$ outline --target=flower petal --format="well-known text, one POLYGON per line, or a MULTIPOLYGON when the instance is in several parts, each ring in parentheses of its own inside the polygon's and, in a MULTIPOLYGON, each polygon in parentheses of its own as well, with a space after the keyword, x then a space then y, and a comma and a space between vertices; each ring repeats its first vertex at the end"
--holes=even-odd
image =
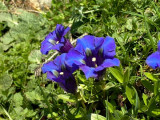
POLYGON ((73 45, 69 42, 71 41, 67 40, 66 41, 62 47, 60 49, 61 52, 64 53, 68 53, 68 52, 72 47, 73 49, 73 45))
POLYGON ((84 36, 84 37, 77 40, 77 45, 80 45, 78 44, 82 45, 82 46, 84 50, 88 49, 92 50, 91 51, 95 49, 94 43, 95 39, 95 37, 90 35, 88 35, 84 36))
POLYGON ((54 80, 52 81, 58 82, 59 80, 53 73, 48 71, 47 74, 47 79, 54 80))
POLYGON ((42 68, 42 72, 45 73, 49 71, 52 72, 54 70, 59 70, 58 66, 56 64, 55 65, 53 61, 50 61, 50 62, 43 64, 42 68))
POLYGON ((63 35, 64 37, 70 29, 70 27, 68 27, 64 30, 63 35))
POLYGON ((61 69, 62 64, 64 67, 65 65, 66 53, 65 53, 61 54, 61 55, 56 57, 53 62, 54 62, 54 64, 58 66, 60 71, 61 69))
POLYGON ((48 54, 49 51, 53 49, 54 50, 58 50, 60 52, 64 53, 69 51, 69 48, 73 46, 70 44, 70 46, 68 42, 67 44, 65 43, 70 41, 67 41, 65 37, 63 36, 71 29, 68 27, 65 29, 63 25, 59 24, 58 23, 54 31, 50 33, 46 36, 44 41, 41 43, 41 50, 42 54, 48 54), (64 47, 66 49, 61 50, 61 46, 62 47, 67 45, 68 46, 70 47, 64 47))
POLYGON ((116 55, 115 50, 116 47, 114 39, 111 37, 107 36, 104 40, 104 41, 100 49, 104 50, 103 51, 103 54, 105 58, 109 58, 107 57, 111 58, 110 57, 112 58, 116 55))
POLYGON ((95 47, 98 48, 102 45, 104 41, 104 37, 95 37, 95 47))
POLYGON ((96 68, 95 69, 96 73, 97 72, 109 67, 118 66, 120 65, 120 61, 116 58, 112 58, 114 59, 105 59, 103 63, 99 66, 96 68))
POLYGON ((63 88, 66 92, 71 93, 75 93, 77 89, 77 85, 74 77, 72 76, 71 76, 67 79, 63 80, 63 82, 58 82, 62 89, 63 88))
POLYGON ((84 73, 87 79, 91 77, 92 77, 96 78, 97 76, 96 71, 95 73, 95 68, 86 66, 87 65, 81 65, 80 68, 84 73))
POLYGON ((79 52, 73 48, 74 49, 72 49, 67 53, 66 58, 66 64, 71 67, 73 67, 75 65, 80 65, 85 64, 83 62, 84 56, 79 52))
POLYGON ((59 24, 57 24, 56 27, 55 32, 58 38, 61 38, 63 35, 64 30, 65 30, 63 25, 59 24))
POLYGON ((53 49, 53 44, 50 43, 46 41, 43 41, 41 44, 41 53, 47 55, 50 50, 53 49))
POLYGON ((148 57, 146 61, 147 65, 154 69, 156 69, 158 66, 160 69, 160 53, 158 50, 157 52, 153 53, 148 57))

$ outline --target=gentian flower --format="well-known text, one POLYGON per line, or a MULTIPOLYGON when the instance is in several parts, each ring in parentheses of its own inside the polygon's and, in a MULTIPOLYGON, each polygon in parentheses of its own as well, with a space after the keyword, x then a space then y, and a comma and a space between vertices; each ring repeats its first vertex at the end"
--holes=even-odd
POLYGON ((72 68, 65 64, 66 53, 64 53, 62 54, 54 59, 54 60, 47 63, 43 65, 42 70, 43 73, 47 73, 47 78, 56 82, 66 91, 70 93, 75 93, 77 88, 76 82, 75 79, 72 74, 76 69, 76 67, 72 67, 72 68))
POLYGON ((158 47, 157 51, 153 53, 149 56, 148 57, 146 61, 147 65, 154 69, 159 68, 160 68, 160 40, 158 43, 158 47))
POLYGON ((98 76, 99 78, 99 74, 103 72, 104 69, 110 67, 115 66, 119 66, 120 62, 117 58, 113 58, 116 54, 115 49, 116 47, 114 39, 108 36, 105 38, 101 37, 97 37, 89 35, 87 35, 82 38, 77 40, 77 44, 76 47, 71 49, 67 55, 66 60, 67 65, 72 66, 79 66, 79 67, 84 73, 87 79, 91 77, 97 78, 98 76))
POLYGON ((45 38, 45 39, 41 44, 41 50, 42 54, 46 54, 44 55, 49 54, 47 53, 51 50, 56 50, 62 53, 66 53, 73 47, 69 41, 70 40, 68 40, 64 37, 70 29, 71 28, 67 27, 66 30, 63 25, 59 24, 57 24, 56 29, 52 32, 48 34, 45 38))

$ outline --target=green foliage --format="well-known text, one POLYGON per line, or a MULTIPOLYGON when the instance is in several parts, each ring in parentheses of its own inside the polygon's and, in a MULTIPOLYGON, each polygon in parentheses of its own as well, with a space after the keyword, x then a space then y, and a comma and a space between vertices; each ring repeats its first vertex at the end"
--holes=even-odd
POLYGON ((153 119, 158 120, 160 117, 160 95, 159 70, 151 70, 145 63, 146 57, 156 50, 156 45, 160 37, 160 21, 160 2, 149 0, 75 0, 63 0, 60 2, 57 0, 52 0, 52 6, 48 11, 40 12, 43 14, 35 14, 22 9, 17 9, 13 10, 8 8, 3 2, 0 2, 0 119, 5 120, 26 120, 30 119, 35 120, 53 119, 60 120, 105 120, 146 120, 153 119), (51 51, 47 57, 40 54, 40 45, 45 36, 54 29, 57 23, 63 24, 65 26, 71 26, 71 33, 66 37, 75 39, 84 34, 89 34, 102 37, 109 36, 115 38, 117 53, 116 57, 121 61, 120 67, 117 67, 106 69, 104 76, 98 80, 92 79, 87 80, 81 70, 75 72, 76 80, 79 85, 76 95, 70 94, 63 91, 57 84, 46 79, 46 75, 41 75, 40 67, 44 59, 46 60, 52 53, 51 51), (40 73, 36 74, 41 76, 35 76, 35 70, 40 73))

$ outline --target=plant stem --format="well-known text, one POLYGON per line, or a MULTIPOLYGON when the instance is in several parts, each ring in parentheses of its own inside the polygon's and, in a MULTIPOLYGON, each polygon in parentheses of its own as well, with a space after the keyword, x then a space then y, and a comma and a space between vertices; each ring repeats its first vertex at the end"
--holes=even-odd
MULTIPOLYGON (((39 87, 43 95, 45 101, 48 107, 50 114, 51 112, 51 116, 54 120, 54 117, 52 113, 52 110, 50 106, 49 101, 48 101, 46 96, 43 90, 40 85, 39 83, 39 87)), ((43 80, 43 75, 42 77, 42 82, 43 80)))
POLYGON ((144 19, 146 28, 147 30, 147 34, 150 40, 152 47, 154 51, 156 50, 154 45, 154 41, 149 30, 149 28, 146 18, 145 14, 144 17, 144 19))
POLYGON ((8 115, 9 120, 13 120, 9 114, 1 104, 1 106, 6 115, 7 117, 8 115))

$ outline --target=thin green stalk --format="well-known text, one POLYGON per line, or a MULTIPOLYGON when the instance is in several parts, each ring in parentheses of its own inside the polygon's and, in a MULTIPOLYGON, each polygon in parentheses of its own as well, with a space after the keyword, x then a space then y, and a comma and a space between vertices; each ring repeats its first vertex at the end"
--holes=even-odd
POLYGON ((159 18, 160 18, 160 14, 157 7, 156 7, 154 2, 152 0, 152 4, 155 9, 156 12, 159 18))
POLYGON ((105 99, 106 109, 106 120, 109 120, 109 115, 108 102, 108 96, 106 101, 105 99))
POLYGON ((9 120, 13 120, 9 114, 1 104, 1 106, 6 115, 9 119, 9 120))
MULTIPOLYGON (((50 114, 51 112, 51 116, 54 120, 55 119, 52 113, 53 113, 48 100, 47 99, 47 98, 43 90, 40 85, 39 83, 39 87, 43 95, 45 101, 48 107, 50 114)), ((42 77, 42 82, 43 80, 43 75, 42 77)))
POLYGON ((83 98, 79 93, 77 93, 75 94, 76 98, 76 102, 78 103, 78 99, 81 98, 83 99, 80 101, 86 113, 86 111, 87 111, 84 99, 83 98))
POLYGON ((84 100, 81 100, 81 103, 83 107, 85 110, 86 112, 86 105, 84 104, 84 100))
POLYGON ((154 51, 156 51, 155 44, 154 46, 154 41, 149 30, 149 28, 146 18, 145 14, 144 16, 144 19, 146 28, 147 30, 147 34, 151 42, 152 47, 154 51))

